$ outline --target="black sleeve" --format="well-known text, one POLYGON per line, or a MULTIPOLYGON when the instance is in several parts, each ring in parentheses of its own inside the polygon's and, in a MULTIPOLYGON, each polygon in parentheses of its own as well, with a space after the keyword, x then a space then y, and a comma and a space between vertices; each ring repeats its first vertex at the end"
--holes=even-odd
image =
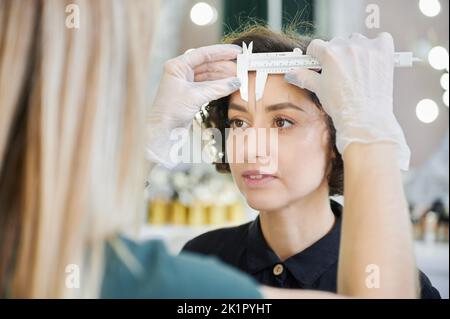
POLYGON ((182 252, 185 251, 209 255, 216 255, 221 253, 230 254, 236 253, 236 249, 242 248, 242 242, 247 235, 248 226, 252 223, 250 222, 239 226, 223 228, 210 231, 200 235, 187 242, 182 249, 182 252))
POLYGON ((208 255, 217 255, 221 246, 228 241, 229 235, 228 237, 226 229, 219 229, 217 230, 209 231, 194 238, 187 242, 183 247, 181 252, 188 252, 201 254, 208 255))
POLYGON ((224 228, 211 231, 201 235, 187 242, 182 249, 181 253, 186 252, 194 253, 218 257, 222 261, 235 267, 239 267, 246 246, 247 230, 250 223, 248 223, 236 227, 224 228))
POLYGON ((419 271, 420 286, 421 290, 420 291, 420 295, 421 299, 441 299, 440 293, 439 292, 432 284, 428 277, 421 271, 419 271))
POLYGON ((199 236, 192 239, 187 242, 183 247, 181 251, 182 252, 189 252, 203 254, 208 254, 207 251, 206 243, 208 242, 206 234, 199 236))

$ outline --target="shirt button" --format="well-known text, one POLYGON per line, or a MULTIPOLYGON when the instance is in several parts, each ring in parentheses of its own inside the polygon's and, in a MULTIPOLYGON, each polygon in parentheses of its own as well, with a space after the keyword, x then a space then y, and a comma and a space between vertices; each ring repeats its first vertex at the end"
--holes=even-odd
POLYGON ((283 272, 284 268, 282 264, 278 264, 276 265, 275 265, 273 269, 273 273, 275 276, 279 276, 283 272))

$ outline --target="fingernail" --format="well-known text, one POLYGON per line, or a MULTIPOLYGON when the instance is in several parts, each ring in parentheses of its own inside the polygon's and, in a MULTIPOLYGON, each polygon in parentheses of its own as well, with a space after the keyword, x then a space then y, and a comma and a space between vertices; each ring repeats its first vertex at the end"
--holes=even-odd
POLYGON ((233 89, 237 89, 241 87, 241 81, 237 78, 235 79, 233 79, 230 83, 230 87, 233 89))

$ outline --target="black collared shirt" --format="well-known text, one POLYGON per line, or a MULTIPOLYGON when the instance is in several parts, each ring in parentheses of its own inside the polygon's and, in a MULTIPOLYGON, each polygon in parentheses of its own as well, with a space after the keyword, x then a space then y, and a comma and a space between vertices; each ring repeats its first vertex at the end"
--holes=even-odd
MULTIPOLYGON (((197 253, 216 256, 224 262, 238 268, 254 277, 259 283, 270 286, 284 288, 297 288, 336 292, 337 288, 337 270, 339 253, 342 207, 338 202, 330 201, 332 210, 336 218, 333 228, 322 238, 301 252, 283 261, 274 253, 265 240, 261 230, 259 217, 253 221, 237 227, 227 228, 212 231, 199 236, 191 240, 184 246, 183 251, 187 251, 197 253)), ((427 276, 420 271, 421 293, 421 298, 440 298, 440 294, 432 285, 427 276)))

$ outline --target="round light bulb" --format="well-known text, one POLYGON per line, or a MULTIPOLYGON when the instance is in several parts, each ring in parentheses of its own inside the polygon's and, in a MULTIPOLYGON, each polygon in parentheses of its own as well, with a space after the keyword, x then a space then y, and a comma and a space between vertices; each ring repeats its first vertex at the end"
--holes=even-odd
POLYGON ((433 17, 439 14, 441 10, 441 6, 439 1, 437 0, 420 0, 419 3, 419 7, 421 11, 425 16, 429 17, 433 17))
POLYGON ((209 25, 215 22, 217 18, 217 12, 215 8, 208 4, 204 2, 199 2, 194 5, 191 9, 190 13, 190 17, 193 23, 200 26, 204 26, 209 25))
POLYGON ((449 73, 445 73, 441 76, 440 83, 442 88, 446 91, 450 90, 449 89, 449 73))
POLYGON ((445 48, 440 46, 436 46, 431 49, 428 55, 428 60, 430 64, 434 69, 441 70, 448 68, 449 64, 449 57, 448 52, 445 48))
POLYGON ((417 117, 421 122, 426 123, 430 123, 434 122, 437 118, 439 114, 439 109, 437 105, 433 100, 427 99, 423 99, 417 104, 416 109, 416 113, 417 117))

